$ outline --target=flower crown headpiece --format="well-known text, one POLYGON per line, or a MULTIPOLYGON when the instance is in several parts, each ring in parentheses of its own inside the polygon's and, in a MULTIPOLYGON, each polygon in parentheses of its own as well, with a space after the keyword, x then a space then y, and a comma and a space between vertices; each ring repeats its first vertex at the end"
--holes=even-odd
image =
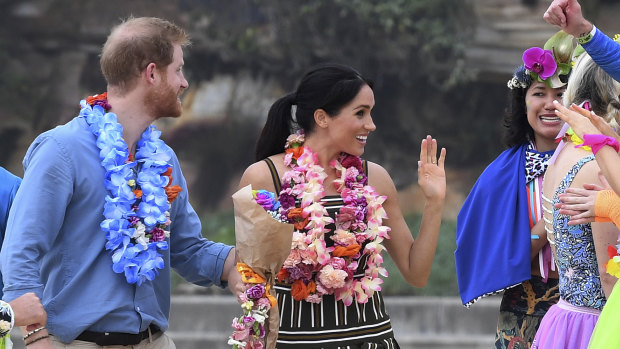
POLYGON ((571 62, 573 58, 574 45, 573 44, 573 36, 561 31, 559 31, 547 40, 543 48, 535 47, 531 47, 524 52, 522 58, 524 64, 517 68, 512 78, 508 81, 507 85, 510 89, 523 88, 529 87, 534 81, 543 82, 553 88, 558 88, 563 86, 567 83, 568 77, 572 67, 571 62))

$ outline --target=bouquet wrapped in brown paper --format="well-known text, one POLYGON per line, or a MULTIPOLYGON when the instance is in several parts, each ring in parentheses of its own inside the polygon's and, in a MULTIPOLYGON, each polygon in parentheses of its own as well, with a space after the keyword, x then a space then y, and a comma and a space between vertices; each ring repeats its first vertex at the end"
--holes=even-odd
POLYGON ((237 265, 237 270, 241 273, 244 283, 249 284, 246 292, 240 296, 244 315, 233 320, 234 331, 228 342, 234 349, 241 348, 249 349, 253 348, 262 349, 264 340, 264 347, 268 349, 275 348, 279 324, 279 314, 273 286, 277 275, 290 252, 294 225, 278 221, 278 204, 274 194, 263 190, 254 192, 249 184, 232 195, 234 205, 235 221, 236 252, 240 261, 237 265))

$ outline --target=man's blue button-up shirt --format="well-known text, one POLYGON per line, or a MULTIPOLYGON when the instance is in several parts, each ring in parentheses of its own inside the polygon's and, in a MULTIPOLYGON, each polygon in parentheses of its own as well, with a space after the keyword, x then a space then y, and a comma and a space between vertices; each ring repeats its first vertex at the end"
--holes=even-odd
POLYGON ((205 286, 213 284, 223 286, 220 280, 225 260, 232 247, 202 238, 199 218, 189 203, 186 183, 175 154, 171 160, 173 183, 181 186, 182 190, 170 210, 171 224, 168 250, 161 251, 166 266, 153 281, 146 281, 140 286, 127 283, 123 274, 113 273, 110 251, 105 250, 105 233, 99 228, 103 218, 103 206, 107 192, 104 186, 105 171, 101 165, 96 140, 82 117, 76 117, 68 123, 40 135, 29 148, 24 160, 25 175, 9 216, 4 244, 0 257, 4 282, 5 299, 11 300, 27 292, 34 292, 41 298, 48 315, 47 330, 64 342, 70 342, 83 331, 138 333, 153 324, 165 331, 168 327, 170 300, 170 265, 188 281, 205 286))

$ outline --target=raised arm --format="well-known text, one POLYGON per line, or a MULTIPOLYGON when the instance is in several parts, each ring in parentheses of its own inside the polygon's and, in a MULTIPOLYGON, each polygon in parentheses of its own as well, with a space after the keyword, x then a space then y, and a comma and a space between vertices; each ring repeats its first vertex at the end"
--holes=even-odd
POLYGON ((418 164, 418 181, 425 199, 424 211, 418 234, 415 241, 403 217, 398 201, 397 192, 389 173, 382 167, 373 163, 369 163, 369 182, 382 195, 388 196, 383 205, 389 218, 383 223, 391 228, 390 239, 384 241, 384 245, 403 276, 411 285, 418 287, 424 287, 427 283, 436 249, 446 190, 446 184, 444 166, 446 150, 442 149, 437 159, 437 142, 429 136, 422 141, 420 157, 418 164))
POLYGON ((576 37, 582 46, 599 66, 615 79, 620 81, 620 43, 613 40, 599 30, 594 27, 592 23, 585 19, 581 11, 581 7, 577 0, 554 0, 550 5, 543 17, 547 22, 558 26, 564 31, 576 37))

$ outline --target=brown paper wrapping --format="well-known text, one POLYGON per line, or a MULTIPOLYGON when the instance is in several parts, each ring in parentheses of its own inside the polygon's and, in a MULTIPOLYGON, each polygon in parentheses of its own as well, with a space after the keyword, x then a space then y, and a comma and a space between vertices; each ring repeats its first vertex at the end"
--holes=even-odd
MULTIPOLYGON (((283 263, 290 253, 292 240, 292 235, 294 228, 292 224, 278 222, 266 212, 264 208, 257 204, 252 195, 252 188, 249 184, 232 195, 234 205, 236 250, 239 261, 248 265, 258 274, 264 277, 271 286, 270 295, 276 296, 274 288, 275 278, 282 267, 283 263)), ((275 349, 279 326, 279 313, 277 305, 270 309, 266 329, 265 349, 275 349)))

